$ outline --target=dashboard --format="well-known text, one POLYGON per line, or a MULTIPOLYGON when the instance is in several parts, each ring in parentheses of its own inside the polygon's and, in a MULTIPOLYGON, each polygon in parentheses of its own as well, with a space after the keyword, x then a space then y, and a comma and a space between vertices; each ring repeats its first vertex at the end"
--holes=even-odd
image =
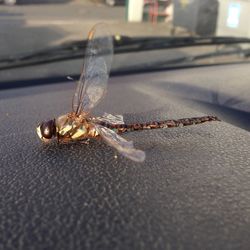
POLYGON ((146 160, 142 163, 137 163, 122 157, 102 141, 91 141, 88 146, 80 143, 59 145, 55 142, 50 144, 42 144, 36 134, 35 128, 40 121, 50 119, 71 111, 71 103, 74 87, 71 82, 65 81, 55 84, 40 85, 0 90, 1 130, 0 156, 1 160, 0 175, 0 217, 0 249, 27 249, 32 246, 36 249, 201 249, 248 249, 250 244, 249 234, 250 220, 249 206, 250 162, 249 150, 250 146, 250 111, 249 64, 238 65, 216 66, 111 77, 109 82, 107 95, 94 111, 92 115, 100 115, 106 112, 113 114, 122 114, 127 123, 174 119, 207 115, 217 115, 222 121, 211 122, 187 127, 136 131, 123 135, 128 140, 132 140, 137 148, 146 152, 146 160))

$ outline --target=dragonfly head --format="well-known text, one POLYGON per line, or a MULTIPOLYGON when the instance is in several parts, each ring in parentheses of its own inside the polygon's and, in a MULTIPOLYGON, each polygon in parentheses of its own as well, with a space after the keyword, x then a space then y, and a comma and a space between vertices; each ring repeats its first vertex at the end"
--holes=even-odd
POLYGON ((39 125, 38 125, 37 129, 37 133, 40 139, 46 142, 53 138, 52 137, 56 136, 56 127, 55 120, 48 120, 50 121, 43 122, 39 125))

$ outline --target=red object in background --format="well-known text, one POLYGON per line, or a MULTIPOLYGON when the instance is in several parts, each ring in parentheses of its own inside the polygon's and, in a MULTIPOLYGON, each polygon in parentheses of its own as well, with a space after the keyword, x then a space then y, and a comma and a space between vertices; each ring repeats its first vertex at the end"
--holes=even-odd
POLYGON ((144 4, 148 4, 149 6, 149 18, 152 23, 157 23, 157 20, 158 16, 163 16, 167 17, 167 14, 164 9, 164 11, 159 11, 159 6, 161 3, 165 4, 165 8, 166 7, 170 4, 170 0, 144 0, 144 4))

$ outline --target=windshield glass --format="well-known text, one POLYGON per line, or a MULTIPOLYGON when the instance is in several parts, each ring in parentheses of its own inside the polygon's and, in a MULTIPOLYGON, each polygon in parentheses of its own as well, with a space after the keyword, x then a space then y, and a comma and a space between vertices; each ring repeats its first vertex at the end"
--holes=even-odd
POLYGON ((250 40, 249 41, 248 8, 250 11, 250 1, 244 0, 237 1, 219 0, 90 0, 2 0, 0 8, 0 30, 1 34, 0 55, 0 75, 2 80, 16 80, 22 78, 62 75, 72 75, 79 74, 84 53, 84 41, 87 37, 88 31, 97 23, 102 22, 107 24, 114 39, 114 51, 115 55, 112 67, 111 73, 158 69, 172 66, 195 65, 217 63, 227 63, 247 61, 249 53, 248 49, 250 40), (13 68, 17 73, 13 74, 13 68))

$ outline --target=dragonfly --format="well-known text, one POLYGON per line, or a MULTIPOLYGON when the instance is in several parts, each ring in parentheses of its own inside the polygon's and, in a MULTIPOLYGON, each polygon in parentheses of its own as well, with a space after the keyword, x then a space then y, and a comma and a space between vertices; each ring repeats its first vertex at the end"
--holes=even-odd
POLYGON ((92 138, 96 139, 101 138, 110 146, 116 149, 123 156, 137 162, 143 162, 145 159, 145 152, 134 147, 134 143, 123 138, 120 134, 127 132, 150 129, 179 127, 203 123, 210 121, 220 121, 216 116, 207 116, 181 119, 175 120, 155 121, 144 123, 125 124, 122 115, 116 115, 105 113, 99 117, 92 116, 91 113, 93 109, 102 99, 105 95, 111 67, 113 55, 113 38, 110 34, 106 25, 102 23, 98 23, 90 30, 88 34, 83 67, 75 92, 72 99, 72 111, 57 118, 40 123, 37 128, 37 134, 42 141, 48 143, 51 139, 56 138, 58 143, 67 143, 79 141, 87 143, 92 138))

